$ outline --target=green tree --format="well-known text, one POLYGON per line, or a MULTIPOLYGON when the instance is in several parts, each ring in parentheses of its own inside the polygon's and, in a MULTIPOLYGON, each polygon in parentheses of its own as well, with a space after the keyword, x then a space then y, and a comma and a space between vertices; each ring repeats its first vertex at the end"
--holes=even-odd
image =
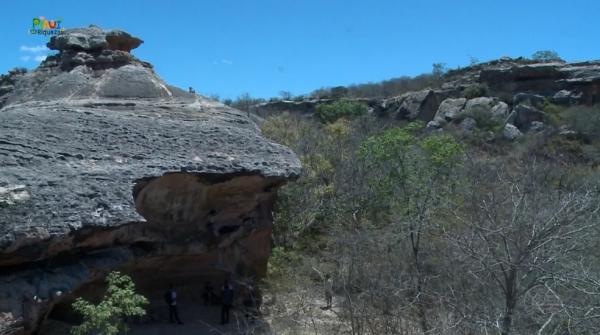
POLYGON ((343 117, 353 118, 362 115, 366 114, 368 108, 363 104, 359 102, 344 100, 340 100, 334 102, 330 104, 321 104, 316 107, 316 114, 322 122, 329 123, 334 122, 340 118, 343 117))
POLYGON ((560 61, 562 60, 556 51, 550 50, 539 50, 541 51, 537 51, 532 55, 532 59, 534 60, 546 62, 547 61, 560 61))
POLYGON ((462 146, 450 135, 439 134, 418 138, 418 131, 423 127, 422 123, 413 123, 403 128, 392 128, 367 140, 360 149, 362 158, 369 167, 370 174, 369 178, 379 193, 377 211, 387 207, 390 214, 390 219, 398 229, 399 237, 402 241, 407 241, 411 251, 414 300, 422 331, 427 334, 430 330, 427 314, 426 287, 428 274, 425 269, 426 257, 424 242, 431 234, 432 222, 437 208, 452 188, 451 174, 461 155, 462 146), (381 206, 382 200, 385 205, 381 206))
POLYGON ((447 69, 446 64, 444 63, 434 63, 432 66, 432 73, 435 78, 440 78, 446 73, 447 69))
POLYGON ((143 306, 148 303, 147 299, 143 296, 136 293, 134 284, 130 277, 114 270, 108 275, 106 280, 108 287, 104 298, 99 304, 95 305, 81 298, 76 299, 72 306, 74 310, 83 316, 83 324, 73 327, 71 331, 71 335, 85 335, 89 334, 106 335, 113 335, 123 332, 127 332, 128 328, 124 321, 124 318, 136 316, 142 316, 146 314, 143 306))

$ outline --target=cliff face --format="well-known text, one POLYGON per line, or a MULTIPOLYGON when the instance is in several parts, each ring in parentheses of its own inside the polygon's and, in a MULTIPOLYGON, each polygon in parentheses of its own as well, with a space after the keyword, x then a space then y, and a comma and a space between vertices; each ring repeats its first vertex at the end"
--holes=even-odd
MULTIPOLYGON (((518 118, 527 118, 519 104, 538 109, 528 114, 537 114, 537 123, 544 119, 539 108, 544 101, 567 106, 580 104, 591 105, 600 103, 600 61, 594 61, 574 63, 558 62, 542 62, 520 59, 503 58, 457 70, 452 70, 442 77, 439 87, 410 92, 394 97, 383 99, 354 99, 367 105, 372 112, 378 115, 397 119, 418 120, 431 123, 430 128, 439 128, 444 126, 444 122, 453 120, 443 120, 444 106, 464 96, 467 89, 474 86, 482 86, 486 88, 485 97, 503 100, 507 108, 505 117, 512 114, 518 118)), ((331 103, 333 99, 317 99, 301 101, 278 101, 263 103, 252 107, 252 112, 263 117, 285 111, 306 115, 314 113, 317 105, 331 103)), ((522 130, 527 130, 531 125, 515 123, 522 130)), ((483 112, 493 114, 492 110, 496 105, 492 104, 483 112)), ((481 101, 474 101, 470 103, 481 105, 481 101)))
POLYGON ((0 334, 26 334, 38 329, 47 317, 69 320, 67 305, 75 295, 93 294, 95 285, 110 271, 116 269, 129 273, 137 280, 141 293, 158 298, 169 282, 194 292, 210 280, 216 284, 228 275, 237 278, 257 278, 264 275, 270 250, 271 212, 274 195, 279 186, 300 173, 300 162, 289 149, 264 139, 256 125, 239 111, 168 85, 155 75, 150 64, 138 60, 128 52, 143 42, 122 31, 104 31, 96 27, 69 30, 51 39, 48 47, 58 50, 34 71, 18 77, 11 88, 3 91, 0 113, 0 334))

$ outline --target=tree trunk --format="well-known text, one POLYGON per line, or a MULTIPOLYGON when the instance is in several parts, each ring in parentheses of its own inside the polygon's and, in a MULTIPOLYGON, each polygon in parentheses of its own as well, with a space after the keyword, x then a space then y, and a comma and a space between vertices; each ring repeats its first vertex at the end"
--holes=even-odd
POLYGON ((517 299, 516 280, 517 272, 515 268, 511 269, 509 276, 506 279, 505 306, 505 313, 502 319, 501 330, 501 335, 510 335, 512 330, 513 317, 515 308, 517 303, 517 299))
POLYGON ((421 262, 419 256, 419 247, 418 240, 419 236, 416 241, 413 233, 411 233, 411 240, 416 271, 417 280, 416 291, 416 296, 417 312, 419 316, 422 331, 426 334, 429 332, 429 327, 427 319, 427 313, 425 305, 422 299, 423 287, 423 282, 421 268, 421 262))

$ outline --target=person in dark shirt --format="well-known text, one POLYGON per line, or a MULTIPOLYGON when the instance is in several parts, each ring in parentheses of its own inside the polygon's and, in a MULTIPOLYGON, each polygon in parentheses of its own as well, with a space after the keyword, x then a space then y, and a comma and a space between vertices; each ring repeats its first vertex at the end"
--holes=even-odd
POLYGON ((228 280, 225 280, 224 284, 222 288, 222 307, 221 320, 221 324, 229 323, 229 316, 231 307, 233 303, 234 291, 228 280))
POLYGON ((167 302, 169 309, 169 318, 171 323, 175 323, 176 322, 179 324, 183 324, 179 317, 177 307, 177 294, 172 284, 169 285, 169 289, 165 294, 165 301, 167 302))

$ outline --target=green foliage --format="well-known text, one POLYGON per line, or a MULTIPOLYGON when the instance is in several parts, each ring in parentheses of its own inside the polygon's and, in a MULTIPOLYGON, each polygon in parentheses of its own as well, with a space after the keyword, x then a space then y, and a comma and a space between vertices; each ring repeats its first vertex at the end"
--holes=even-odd
POLYGON ((343 94, 339 95, 341 91, 333 92, 335 88, 323 88, 312 91, 311 96, 315 98, 329 98, 338 96, 352 98, 385 98, 397 96, 410 91, 418 91, 430 87, 437 87, 441 82, 433 75, 428 73, 412 77, 405 76, 382 81, 377 83, 357 84, 348 86, 343 94))
POLYGON ((382 133, 368 139, 360 146, 360 157, 373 163, 387 161, 400 156, 405 153, 408 146, 414 143, 416 139, 415 132, 423 128, 423 122, 413 122, 404 127, 395 127, 387 130, 382 133))
POLYGON ((348 94, 348 90, 346 87, 342 86, 337 86, 330 89, 330 98, 335 99, 340 99, 346 97, 348 94))
POLYGON ((423 191, 430 187, 431 181, 441 178, 449 172, 451 167, 456 165, 462 151, 462 147, 452 136, 444 134, 434 134, 429 136, 419 137, 418 133, 423 127, 423 123, 415 122, 403 127, 395 127, 369 138, 359 147, 359 154, 360 162, 365 165, 369 187, 375 190, 375 194, 370 196, 367 206, 373 206, 374 211, 380 216, 383 210, 393 211, 400 203, 403 211, 411 211, 410 207, 414 206, 414 201, 419 201, 423 191))
POLYGON ((532 55, 532 59, 538 61, 546 62, 553 61, 562 61, 562 60, 556 51, 550 50, 539 50, 541 51, 537 51, 532 55))
POLYGON ((425 156, 431 163, 435 167, 450 167, 456 164, 458 158, 463 149, 461 145, 451 136, 446 134, 434 134, 434 135, 427 137, 420 141, 419 145, 420 147, 426 155, 425 156))
POLYGON ((434 63, 432 66, 432 74, 434 77, 439 79, 440 78, 447 72, 447 68, 445 63, 434 63))
POLYGON ((321 104, 316 107, 316 113, 320 120, 327 123, 335 121, 342 117, 353 118, 362 115, 366 114, 367 108, 363 103, 347 100, 339 100, 329 104, 321 104))
POLYGON ((552 103, 549 99, 546 99, 542 107, 542 111, 545 113, 547 118, 550 123, 556 126, 561 125, 565 123, 565 112, 566 108, 552 103))
POLYGON ((487 86, 480 84, 474 84, 464 89, 462 93, 464 98, 471 99, 485 96, 488 94, 488 90, 487 86))
POLYGON ((577 106, 569 108, 565 112, 565 118, 571 129, 583 135, 589 140, 597 141, 600 136, 600 105, 596 105, 592 107, 584 106, 577 106))
POLYGON ((226 99, 224 100, 224 104, 228 105, 234 108, 247 112, 249 112, 252 106, 265 102, 267 100, 260 98, 255 98, 251 97, 249 93, 245 93, 238 96, 236 100, 226 99))
POLYGON ((300 255, 296 252, 292 250, 288 250, 283 247, 277 246, 272 249, 272 250, 268 265, 268 274, 270 278, 277 277, 281 277, 289 274, 289 270, 295 266, 298 266, 301 261, 300 255))
POLYGON ((503 126, 503 122, 500 120, 491 116, 487 111, 476 109, 469 113, 463 117, 469 117, 473 118, 476 122, 477 126, 477 131, 482 132, 491 131, 495 133, 501 130, 503 126))
POLYGON ((142 316, 146 313, 143 306, 149 303, 147 299, 135 292, 135 285, 129 276, 114 271, 109 274, 106 279, 108 286, 104 299, 99 303, 95 305, 81 298, 77 299, 72 306, 74 310, 83 316, 83 323, 72 328, 71 334, 76 335, 85 335, 89 334, 106 335, 113 335, 123 332, 127 332, 127 326, 122 318, 137 316, 142 316))

